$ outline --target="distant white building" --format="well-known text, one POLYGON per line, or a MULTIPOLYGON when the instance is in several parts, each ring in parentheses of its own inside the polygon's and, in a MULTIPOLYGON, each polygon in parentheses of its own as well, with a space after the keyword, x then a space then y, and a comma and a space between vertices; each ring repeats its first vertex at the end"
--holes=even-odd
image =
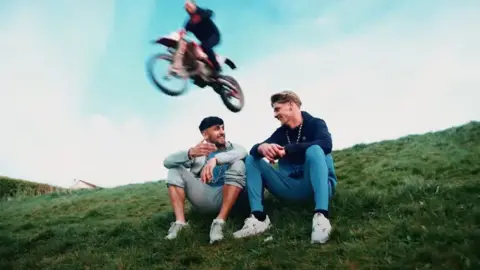
POLYGON ((90 189, 99 188, 99 187, 91 183, 81 180, 75 180, 76 182, 70 188, 71 190, 86 189, 90 189))

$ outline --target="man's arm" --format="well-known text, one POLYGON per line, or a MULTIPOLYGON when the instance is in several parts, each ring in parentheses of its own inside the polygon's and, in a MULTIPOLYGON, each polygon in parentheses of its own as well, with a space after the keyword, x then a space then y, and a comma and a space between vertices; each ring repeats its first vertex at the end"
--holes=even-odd
POLYGON ((280 134, 281 136, 280 129, 279 127, 271 136, 261 143, 258 143, 253 146, 250 151, 250 155, 251 155, 258 158, 264 157, 258 152, 258 148, 261 144, 265 143, 269 143, 269 144, 273 143, 281 145, 282 141, 281 140, 280 134))
POLYGON ((193 163, 193 157, 192 160, 189 156, 189 150, 185 150, 187 151, 179 151, 169 155, 165 159, 163 165, 168 169, 175 168, 180 166, 184 166, 186 168, 190 168, 193 163))
POLYGON ((314 131, 312 141, 295 144, 289 144, 285 146, 285 151, 287 155, 292 154, 298 155, 299 154, 304 154, 309 147, 313 145, 318 145, 322 148, 326 155, 332 152, 332 142, 331 135, 328 130, 328 128, 324 120, 319 119, 315 119, 313 124, 314 126, 314 131))
POLYGON ((233 149, 223 152, 216 154, 215 157, 217 160, 217 164, 231 164, 238 160, 244 159, 247 155, 247 151, 246 150, 243 146, 236 144, 232 143, 233 149))

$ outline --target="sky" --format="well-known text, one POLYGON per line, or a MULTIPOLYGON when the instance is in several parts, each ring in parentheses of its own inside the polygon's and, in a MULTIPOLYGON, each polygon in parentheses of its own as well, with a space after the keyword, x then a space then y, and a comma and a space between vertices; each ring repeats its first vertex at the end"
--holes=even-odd
POLYGON ((215 51, 234 60, 239 69, 232 71, 225 67, 225 72, 237 78, 243 89, 246 100, 244 110, 237 114, 228 111, 217 94, 208 88, 202 89, 192 86, 184 96, 169 97, 155 89, 146 76, 145 63, 149 56, 164 49, 159 46, 151 45, 150 41, 180 28, 186 19, 182 1, 154 0, 132 1, 126 0, 78 1, 56 0, 1 0, 0 5, 0 143, 0 174, 65 187, 72 185, 75 179, 82 179, 103 187, 109 187, 159 180, 167 175, 162 161, 167 155, 193 146, 201 140, 198 124, 204 116, 216 115, 224 118, 227 139, 248 148, 266 138, 279 126, 269 103, 269 95, 284 90, 294 90, 303 101, 302 109, 325 120, 332 134, 334 149, 341 149, 360 143, 367 143, 443 129, 480 119, 480 106, 474 104, 480 100, 480 36, 477 28, 480 23, 480 1, 415 0, 394 1, 372 0, 357 1, 349 0, 276 0, 197 0, 198 5, 214 9, 216 22, 222 33, 222 42, 215 51))

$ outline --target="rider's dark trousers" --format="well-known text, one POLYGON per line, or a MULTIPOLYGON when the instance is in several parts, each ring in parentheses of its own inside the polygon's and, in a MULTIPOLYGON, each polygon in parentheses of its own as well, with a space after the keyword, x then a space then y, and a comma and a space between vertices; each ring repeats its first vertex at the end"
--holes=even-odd
POLYGON ((208 58, 213 65, 215 70, 219 71, 220 67, 220 66, 216 59, 215 54, 213 50, 213 46, 214 47, 220 43, 220 36, 218 35, 213 35, 208 38, 209 39, 203 40, 201 40, 201 46, 205 53, 207 54, 208 58))

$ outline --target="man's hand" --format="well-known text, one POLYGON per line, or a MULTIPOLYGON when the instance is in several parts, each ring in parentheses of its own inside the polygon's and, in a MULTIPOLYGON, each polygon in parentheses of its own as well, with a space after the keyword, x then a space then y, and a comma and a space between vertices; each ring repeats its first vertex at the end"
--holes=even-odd
POLYGON ((201 175, 201 181, 204 183, 210 182, 213 177, 213 170, 217 164, 217 159, 214 157, 208 161, 202 170, 201 175))
POLYGON ((278 159, 283 158, 286 154, 285 148, 282 147, 282 149, 280 149, 277 153, 278 156, 277 157, 278 159))
POLYGON ((203 143, 203 139, 201 142, 194 147, 189 150, 188 153, 189 157, 192 158, 203 156, 206 156, 212 152, 216 151, 218 149, 217 148, 214 144, 210 143, 203 143))
POLYGON ((273 144, 263 143, 258 148, 258 152, 268 159, 271 162, 275 162, 273 161, 284 156, 285 155, 285 151, 283 147, 277 144, 273 144))
POLYGON ((187 33, 185 29, 183 28, 179 30, 178 33, 181 39, 182 38, 187 34, 187 33))

